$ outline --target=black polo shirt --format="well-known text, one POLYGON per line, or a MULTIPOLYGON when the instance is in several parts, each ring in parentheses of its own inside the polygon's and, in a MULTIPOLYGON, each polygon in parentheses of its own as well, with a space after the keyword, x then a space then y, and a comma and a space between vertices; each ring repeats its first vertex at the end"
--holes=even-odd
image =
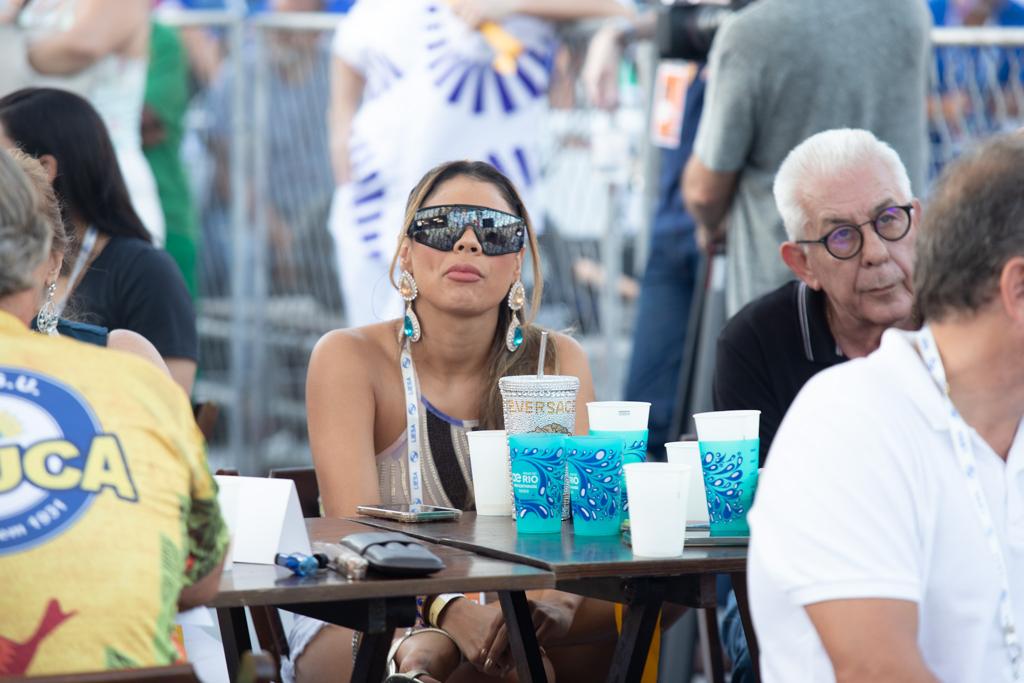
POLYGON ((792 281, 747 305, 727 323, 718 340, 713 385, 714 410, 760 409, 760 460, 763 465, 781 420, 803 385, 816 373, 847 360, 838 347, 827 323, 825 294, 797 281, 792 281))

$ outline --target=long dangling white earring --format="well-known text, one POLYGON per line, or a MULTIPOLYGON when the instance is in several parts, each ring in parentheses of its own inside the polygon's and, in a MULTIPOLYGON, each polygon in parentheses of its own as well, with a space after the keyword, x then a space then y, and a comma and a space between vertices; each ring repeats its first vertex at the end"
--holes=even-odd
POLYGON ((524 307, 526 298, 525 289, 521 281, 517 279, 510 289, 507 299, 507 303, 512 312, 512 317, 506 332, 505 341, 506 348, 511 352, 515 352, 523 343, 523 335, 520 322, 516 313, 524 307))
POLYGON ((46 289, 46 298, 37 315, 36 324, 38 330, 51 336, 58 336, 57 327, 59 319, 59 315, 55 301, 56 282, 51 282, 46 289))
POLYGON ((419 321, 413 308, 412 302, 418 295, 418 289, 415 280, 410 272, 402 270, 399 280, 399 293, 406 302, 406 307, 402 330, 404 337, 415 343, 419 341, 422 333, 419 321))

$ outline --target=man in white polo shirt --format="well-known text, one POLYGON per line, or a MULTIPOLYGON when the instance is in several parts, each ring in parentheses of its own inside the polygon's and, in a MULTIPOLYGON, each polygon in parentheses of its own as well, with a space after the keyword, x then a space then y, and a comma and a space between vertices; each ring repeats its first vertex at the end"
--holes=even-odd
POLYGON ((764 681, 930 681, 959 682, 1024 680, 1020 643, 1024 612, 1024 430, 1018 429, 1024 414, 1024 154, 1024 135, 995 139, 953 165, 943 177, 918 234, 914 282, 918 309, 926 323, 921 332, 887 331, 877 352, 822 372, 808 382, 787 413, 776 436, 750 517, 752 534, 748 575, 754 623, 760 640, 764 681))

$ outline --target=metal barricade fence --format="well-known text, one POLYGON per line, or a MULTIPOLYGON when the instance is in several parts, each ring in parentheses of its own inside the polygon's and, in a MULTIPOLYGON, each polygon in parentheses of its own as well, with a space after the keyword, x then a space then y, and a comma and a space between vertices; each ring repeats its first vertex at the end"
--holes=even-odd
POLYGON ((974 142, 997 133, 1020 129, 1024 124, 1024 29, 987 28, 942 28, 933 30, 933 41, 935 48, 929 97, 929 126, 932 177, 949 161, 974 142))
MULTIPOLYGON (((201 352, 196 398, 220 403, 223 418, 211 446, 211 463, 257 474, 272 466, 309 463, 304 401, 305 374, 310 352, 322 333, 346 325, 333 246, 326 225, 333 188, 326 127, 331 39, 339 15, 315 13, 245 13, 177 10, 158 14, 158 21, 180 28, 193 56, 207 55, 196 79, 183 151, 201 219, 199 324, 201 352)), ((632 304, 646 250, 644 234, 651 210, 647 196, 656 185, 646 131, 651 51, 638 51, 639 82, 631 106, 610 116, 586 105, 578 79, 588 32, 571 31, 558 64, 545 140, 545 230, 541 238, 547 291, 540 321, 550 327, 573 330, 590 355, 600 398, 620 396, 632 327, 632 304)), ((936 29, 936 59, 929 105, 933 168, 937 170, 973 140, 1019 126, 1024 108, 1024 31, 936 29)))

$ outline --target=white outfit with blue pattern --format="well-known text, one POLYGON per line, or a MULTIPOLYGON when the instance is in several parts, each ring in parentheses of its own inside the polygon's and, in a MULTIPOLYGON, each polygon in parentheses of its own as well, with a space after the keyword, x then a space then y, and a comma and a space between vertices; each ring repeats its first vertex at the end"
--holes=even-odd
POLYGON ((404 218, 404 209, 409 192, 426 171, 442 162, 458 159, 486 160, 510 177, 520 192, 535 222, 543 216, 538 201, 539 152, 557 40, 552 23, 533 18, 514 15, 501 24, 524 45, 514 74, 499 74, 493 67, 494 51, 481 35, 456 17, 442 0, 362 0, 341 21, 334 41, 334 53, 365 78, 364 100, 354 118, 349 148, 353 181, 336 190, 329 227, 334 235, 349 325, 356 326, 400 316, 402 303, 388 282, 387 271, 404 218))

